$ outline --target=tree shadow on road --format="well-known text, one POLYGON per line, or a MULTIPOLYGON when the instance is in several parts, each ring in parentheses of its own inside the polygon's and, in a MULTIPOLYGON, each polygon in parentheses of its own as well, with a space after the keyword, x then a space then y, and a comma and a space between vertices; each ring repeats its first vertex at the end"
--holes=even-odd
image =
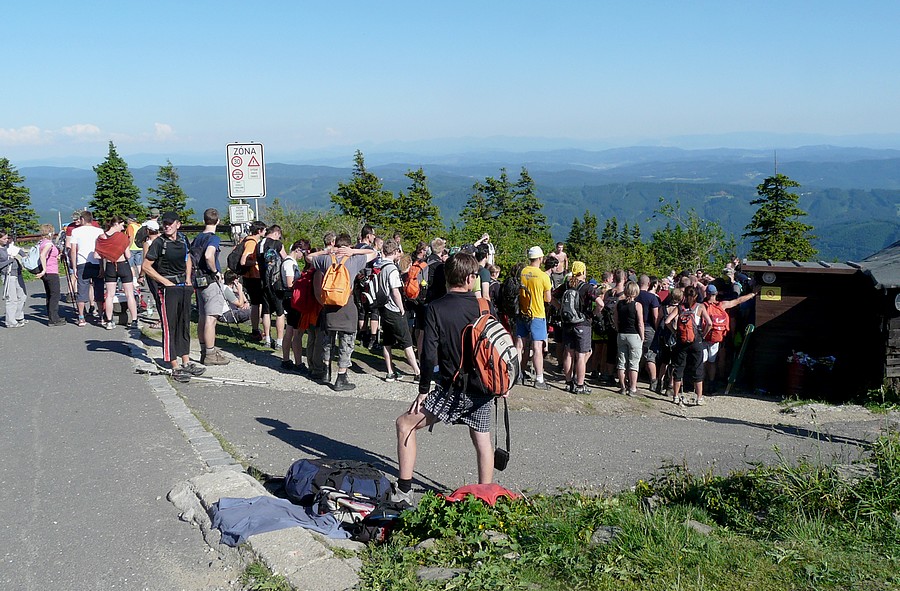
POLYGON ((698 417, 695 419, 713 423, 742 425, 774 432, 792 437, 804 439, 810 439, 823 442, 849 445, 861 447, 871 445, 872 441, 868 440, 845 436, 826 433, 816 430, 812 430, 802 427, 779 424, 766 424, 721 417, 698 417))
MULTIPOLYGON (((256 417, 257 422, 270 428, 269 433, 308 455, 317 458, 325 458, 362 461, 371 464, 386 473, 397 475, 396 462, 393 458, 343 442, 331 438, 316 432, 294 429, 288 424, 280 420, 266 417, 256 417)), ((447 490, 447 486, 440 482, 419 476, 416 480, 424 487, 447 490)))

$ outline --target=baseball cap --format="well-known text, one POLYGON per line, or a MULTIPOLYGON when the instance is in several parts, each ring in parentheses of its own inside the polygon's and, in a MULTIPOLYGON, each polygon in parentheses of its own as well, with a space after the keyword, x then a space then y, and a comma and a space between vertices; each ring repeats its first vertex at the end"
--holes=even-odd
POLYGON ((572 274, 577 275, 586 274, 586 266, 584 262, 578 261, 574 261, 572 265, 572 274))
POLYGON ((149 211, 151 217, 156 217, 160 215, 160 211, 159 209, 154 207, 150 209, 150 213, 149 211))
POLYGON ((177 212, 169 211, 162 215, 161 221, 163 225, 173 222, 180 221, 180 218, 177 212))
POLYGON ((144 225, 150 230, 155 232, 159 231, 159 224, 157 221, 153 220, 148 220, 144 225))
POLYGON ((534 246, 529 248, 527 252, 527 258, 531 260, 544 257, 544 254, 540 246, 534 246))
POLYGON ((709 284, 706 288, 706 293, 712 295, 717 294, 718 291, 715 285, 711 284, 709 284))

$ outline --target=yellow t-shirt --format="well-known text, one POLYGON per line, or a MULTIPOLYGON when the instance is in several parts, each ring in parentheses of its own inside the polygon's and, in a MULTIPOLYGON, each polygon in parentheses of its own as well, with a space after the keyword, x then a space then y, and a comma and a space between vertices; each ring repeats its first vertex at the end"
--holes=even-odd
POLYGON ((132 251, 142 251, 142 245, 137 245, 135 242, 136 232, 140 229, 141 225, 135 222, 128 224, 126 230, 126 234, 130 240, 129 249, 132 251))
POLYGON ((539 268, 531 266, 527 266, 522 271, 521 278, 524 288, 524 292, 520 296, 520 309, 524 312, 528 309, 532 318, 546 318, 544 295, 546 291, 551 291, 551 282, 548 274, 539 268))

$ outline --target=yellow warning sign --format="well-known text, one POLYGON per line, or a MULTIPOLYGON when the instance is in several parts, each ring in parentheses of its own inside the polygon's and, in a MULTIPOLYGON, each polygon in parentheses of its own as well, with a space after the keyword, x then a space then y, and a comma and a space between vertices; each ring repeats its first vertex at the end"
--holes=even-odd
POLYGON ((764 301, 781 301, 781 288, 772 286, 764 286, 761 290, 760 295, 760 299, 764 301))

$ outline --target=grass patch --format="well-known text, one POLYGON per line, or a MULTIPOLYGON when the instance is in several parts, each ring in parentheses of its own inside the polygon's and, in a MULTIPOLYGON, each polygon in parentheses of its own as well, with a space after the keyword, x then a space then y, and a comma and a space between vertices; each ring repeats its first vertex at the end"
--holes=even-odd
POLYGON ((240 581, 246 590, 251 591, 291 591, 293 589, 284 576, 280 575, 274 575, 266 565, 258 560, 246 566, 240 577, 240 581))
POLYGON ((548 589, 636 590, 645 589, 722 590, 765 589, 900 589, 900 434, 888 433, 876 440, 865 463, 868 470, 848 480, 835 468, 803 462, 761 466, 723 476, 691 474, 679 466, 666 469, 650 481, 639 481, 632 492, 596 496, 574 493, 530 496, 518 501, 501 500, 493 509, 473 499, 451 504, 431 493, 425 495, 416 510, 405 513, 389 544, 368 547, 362 555, 361 589, 548 589), (418 581, 415 571, 424 565, 463 569, 454 579, 437 582, 418 581), (691 522, 709 525, 713 531, 702 534, 691 522), (428 537, 436 540, 432 546, 414 547, 428 537), (604 542, 597 537, 602 532, 613 532, 612 539, 604 542))

